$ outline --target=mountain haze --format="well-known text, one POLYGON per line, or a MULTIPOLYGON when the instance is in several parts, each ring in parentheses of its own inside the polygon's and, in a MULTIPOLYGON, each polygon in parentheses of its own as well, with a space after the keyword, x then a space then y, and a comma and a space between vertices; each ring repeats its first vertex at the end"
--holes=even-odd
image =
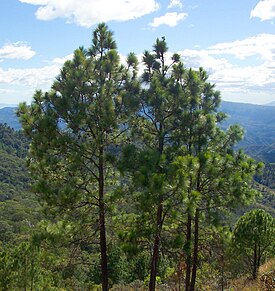
POLYGON ((16 107, 7 107, 1 108, 0 106, 0 123, 5 124, 6 124, 10 127, 16 130, 18 130, 22 127, 21 126, 19 122, 18 118, 16 115, 16 107))
POLYGON ((275 106, 275 101, 272 101, 272 102, 265 104, 268 106, 275 106))
POLYGON ((245 130, 245 135, 244 139, 238 146, 244 148, 246 152, 255 158, 266 162, 273 163, 275 162, 275 107, 271 106, 256 105, 230 102, 222 102, 220 110, 228 114, 228 119, 221 126, 225 128, 232 124, 238 124, 242 126, 245 130))

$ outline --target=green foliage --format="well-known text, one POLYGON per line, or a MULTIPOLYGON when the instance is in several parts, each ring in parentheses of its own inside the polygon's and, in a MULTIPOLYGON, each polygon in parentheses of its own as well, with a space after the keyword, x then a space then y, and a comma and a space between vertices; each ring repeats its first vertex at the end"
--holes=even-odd
POLYGON ((33 246, 28 243, 22 243, 17 246, 12 248, 0 249, 0 286, 1 290, 58 290, 53 287, 54 278, 52 274, 43 265, 45 262, 43 255, 37 247, 33 246))
MULTIPOLYGON (((136 59, 133 54, 129 54, 127 67, 121 64, 112 32, 108 28, 106 24, 100 23, 93 33, 92 46, 86 50, 82 46, 75 51, 73 59, 65 63, 57 79, 52 86, 52 90, 45 93, 36 91, 32 105, 20 104, 18 111, 24 131, 31 141, 28 165, 34 180, 34 190, 39 194, 41 201, 45 202, 58 219, 62 218, 74 225, 79 224, 96 240, 99 234, 101 261, 101 280, 103 291, 108 290, 107 240, 105 222, 108 198, 115 189, 116 170, 113 166, 115 159, 110 150, 122 141, 127 129, 123 125, 127 121, 127 117, 134 109, 129 106, 135 103, 127 100, 135 98, 134 94, 139 94, 139 84, 136 79, 136 59)), ((78 236, 70 238, 74 240, 82 240, 78 236)), ((76 230, 73 235, 80 235, 76 230)), ((84 235, 85 231, 80 234, 84 235)))
POLYGON ((13 129, 15 130, 19 130, 21 129, 21 125, 16 115, 16 108, 14 107, 3 107, 5 108, 0 108, 0 124, 7 125, 13 129))
POLYGON ((30 178, 28 176, 25 164, 24 158, 27 153, 28 143, 22 132, 17 132, 13 130, 6 125, 0 124, 0 188, 0 201, 4 201, 9 199, 18 198, 17 192, 21 193, 21 197, 28 189, 28 183, 30 182, 30 178))
MULTIPOLYGON (((233 208, 240 204, 251 202, 254 198, 255 192, 251 186, 251 180, 259 165, 241 151, 236 152, 232 149, 243 136, 244 130, 236 125, 231 126, 225 131, 221 130, 218 124, 225 119, 225 115, 217 111, 220 101, 220 95, 213 85, 207 82, 208 75, 202 68, 198 70, 186 69, 176 54, 168 63, 166 58, 167 48, 166 40, 162 39, 157 39, 152 52, 145 51, 143 58, 145 69, 142 77, 145 87, 140 98, 140 108, 136 115, 131 118, 132 130, 132 144, 124 148, 120 168, 131 175, 136 207, 139 211, 139 220, 142 224, 143 231, 137 226, 136 235, 148 240, 152 250, 152 259, 151 266, 157 266, 160 245, 165 245, 166 231, 177 231, 183 227, 175 218, 179 219, 186 224, 187 217, 197 225, 186 230, 187 236, 184 242, 181 236, 174 233, 177 239, 171 239, 170 246, 185 246, 187 257, 194 250, 194 265, 197 269, 198 245, 193 241, 199 241, 198 234, 199 223, 204 214, 211 221, 218 217, 221 209, 233 208)), ((150 290, 154 290, 153 283, 157 267, 151 267, 150 290)))
POLYGON ((245 152, 250 155, 255 159, 264 161, 266 163, 275 163, 275 153, 273 145, 274 143, 274 136, 273 132, 275 131, 274 118, 275 108, 271 106, 267 106, 248 104, 229 102, 222 102, 221 110, 228 114, 229 118, 221 126, 226 127, 232 124, 236 123, 240 125, 245 128, 246 132, 245 136, 243 140, 238 146, 244 148, 245 152))
POLYGON ((255 209, 248 212, 241 217, 240 217, 235 226, 233 233, 233 239, 234 249, 242 256, 246 259, 247 267, 255 279, 256 276, 260 265, 266 257, 270 256, 274 256, 274 251, 275 247, 274 243, 275 229, 275 221, 272 216, 261 209, 255 209))
POLYGON ((17 243, 29 236, 40 217, 38 204, 35 195, 30 192, 30 188, 29 186, 30 180, 25 163, 24 157, 26 156, 28 145, 28 143, 22 132, 17 132, 5 125, 0 124, 0 206, 0 241, 5 245, 17 243))
POLYGON ((208 75, 201 67, 197 70, 185 68, 177 53, 168 58, 168 48, 165 38, 157 39, 151 52, 145 51, 143 57, 144 73, 138 78, 138 61, 133 53, 128 54, 126 66, 121 64, 112 33, 105 24, 99 24, 93 33, 91 48, 81 47, 74 52, 73 59, 66 62, 49 92, 36 91, 30 106, 21 103, 18 112, 24 132, 31 143, 27 163, 32 179, 27 176, 23 160, 27 150, 27 140, 22 137, 22 132, 15 132, 6 126, 0 126, 0 198, 0 240, 4 243, 0 255, 0 272, 1 290, 25 289, 42 290, 100 290, 100 282, 104 291, 113 285, 115 290, 124 286, 143 286, 145 281, 155 291, 156 284, 171 282, 188 285, 186 289, 194 290, 196 281, 199 289, 203 289, 203 278, 208 278, 212 286, 219 288, 230 277, 228 271, 230 231, 219 224, 226 222, 225 213, 240 205, 253 201, 255 196, 251 181, 254 174, 262 166, 242 152, 234 149, 243 136, 245 130, 234 124, 224 131, 219 125, 227 116, 217 110, 221 99, 214 85, 208 82, 208 75), (28 193, 30 181, 44 212, 43 218, 34 195, 28 193))
POLYGON ((265 163, 265 166, 262 173, 257 175, 255 178, 255 180, 261 184, 266 186, 270 188, 271 189, 275 190, 275 164, 265 163))
POLYGON ((27 152, 28 146, 28 141, 22 131, 15 131, 11 128, 5 124, 0 124, 0 141, 1 139, 0 145, 0 149, 4 151, 9 154, 12 154, 20 158, 25 157, 27 152))

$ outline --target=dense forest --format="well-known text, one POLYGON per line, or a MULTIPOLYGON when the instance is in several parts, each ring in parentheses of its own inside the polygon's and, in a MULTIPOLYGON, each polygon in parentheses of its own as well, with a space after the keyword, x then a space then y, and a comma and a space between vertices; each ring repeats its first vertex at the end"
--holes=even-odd
POLYGON ((236 279, 242 276, 254 279, 262 278, 261 264, 268 262, 274 267, 274 175, 273 164, 252 159, 237 147, 245 131, 236 124, 224 128, 226 115, 219 110, 221 95, 209 81, 207 74, 201 67, 197 70, 185 68, 178 54, 169 55, 165 38, 157 39, 151 51, 145 51, 142 60, 144 73, 139 75, 137 58, 132 52, 128 55, 126 64, 121 64, 112 33, 105 24, 101 24, 94 30, 91 48, 77 48, 72 60, 66 62, 49 92, 36 91, 31 105, 21 104, 17 112, 24 130, 16 131, 5 125, 0 125, 0 205, 1 209, 0 260, 0 290, 193 290, 227 290, 235 287, 236 279))
POLYGON ((253 157, 253 158, 261 160, 267 163, 275 163, 275 138, 274 134, 275 130, 275 106, 267 106, 247 104, 228 102, 221 102, 221 111, 225 112, 228 116, 227 120, 224 121, 222 125, 225 128, 231 124, 234 123, 240 124, 245 130, 245 135, 242 141, 237 146, 244 148, 245 152, 253 157))

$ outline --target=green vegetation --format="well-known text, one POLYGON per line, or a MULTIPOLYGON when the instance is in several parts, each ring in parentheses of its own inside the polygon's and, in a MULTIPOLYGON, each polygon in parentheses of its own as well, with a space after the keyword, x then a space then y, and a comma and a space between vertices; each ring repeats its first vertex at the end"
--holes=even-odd
POLYGON ((250 155, 254 158, 258 160, 264 161, 266 163, 275 163, 275 152, 274 147, 275 139, 274 135, 275 129, 275 106, 267 106, 247 104, 228 102, 223 102, 220 109, 228 115, 228 119, 221 126, 226 127, 233 123, 239 124, 244 127, 246 133, 244 139, 240 142, 238 146, 244 148, 246 153, 250 155))
POLYGON ((5 124, 14 129, 14 130, 18 130, 21 129, 21 125, 16 114, 16 108, 14 107, 3 107, 5 108, 0 108, 0 122, 1 124, 5 124))
POLYGON ((275 232, 275 219, 271 215, 260 209, 256 209, 248 212, 239 219, 236 224, 233 233, 233 242, 234 248, 241 257, 243 257, 243 260, 247 266, 253 277, 253 279, 257 279, 257 274, 260 266, 264 261, 266 257, 275 255, 275 246, 274 242, 275 232))
MULTIPOLYGON (((112 33, 105 24, 101 24, 94 30, 91 48, 77 48, 72 60, 66 62, 49 92, 36 91, 31 105, 21 104, 18 113, 24 130, 17 132, 5 125, 0 125, 0 198, 0 290, 7 290, 149 290, 165 290, 171 288, 189 291, 194 290, 224 290, 231 286, 232 279, 250 272, 245 263, 253 251, 252 240, 257 243, 256 264, 257 271, 263 258, 268 259, 274 256, 270 239, 274 230, 274 218, 263 210, 254 210, 239 218, 232 232, 228 225, 233 226, 246 207, 264 208, 271 212, 274 208, 255 203, 258 189, 273 187, 272 168, 268 168, 256 177, 258 183, 251 181, 262 165, 235 148, 243 135, 243 130, 237 124, 222 130, 220 125, 225 119, 225 114, 219 112, 220 94, 208 80, 207 73, 201 68, 197 70, 185 68, 178 54, 168 57, 168 48, 165 39, 157 39, 152 51, 145 51, 143 57, 144 73, 138 77, 138 61, 134 54, 130 52, 124 65, 120 61, 112 33), (23 161, 27 154, 27 168, 23 161), (258 226, 259 233, 252 231, 258 226)), ((272 194, 262 197, 266 204, 275 203, 272 194)))
POLYGON ((262 171, 261 175, 257 175, 255 178, 255 180, 261 184, 266 186, 270 188, 271 189, 275 190, 275 164, 272 164, 266 163, 263 172, 262 171))
POLYGON ((30 192, 30 178, 28 175, 25 163, 25 158, 27 153, 28 141, 22 132, 17 132, 5 125, 0 124, 0 208, 0 244, 6 245, 21 241, 23 239, 31 232, 33 227, 39 219, 38 210, 38 202, 36 196, 30 192))

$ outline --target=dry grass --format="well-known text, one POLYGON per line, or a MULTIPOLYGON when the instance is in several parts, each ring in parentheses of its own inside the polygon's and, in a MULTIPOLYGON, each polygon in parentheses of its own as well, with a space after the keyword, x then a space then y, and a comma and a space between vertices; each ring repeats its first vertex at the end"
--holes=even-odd
POLYGON ((260 267, 259 272, 258 278, 256 280, 240 278, 233 281, 230 288, 227 290, 234 291, 270 291, 275 290, 275 259, 272 259, 260 267))
MULTIPOLYGON (((275 258, 270 260, 264 264, 260 267, 259 272, 258 279, 254 280, 245 278, 236 279, 230 283, 230 287, 226 290, 231 291, 275 291, 275 258)), ((127 285, 115 285, 110 291, 146 291, 147 289, 143 282, 138 280, 127 285)), ((176 289, 166 285, 160 285, 157 287, 157 291, 167 291, 176 290, 176 289)), ((205 288, 200 290, 208 291, 207 290, 211 291, 215 290, 205 286, 205 288)))
POLYGON ((272 259, 271 259, 266 263, 260 267, 259 272, 260 275, 262 275, 268 272, 273 271, 275 270, 275 258, 274 258, 272 259))

